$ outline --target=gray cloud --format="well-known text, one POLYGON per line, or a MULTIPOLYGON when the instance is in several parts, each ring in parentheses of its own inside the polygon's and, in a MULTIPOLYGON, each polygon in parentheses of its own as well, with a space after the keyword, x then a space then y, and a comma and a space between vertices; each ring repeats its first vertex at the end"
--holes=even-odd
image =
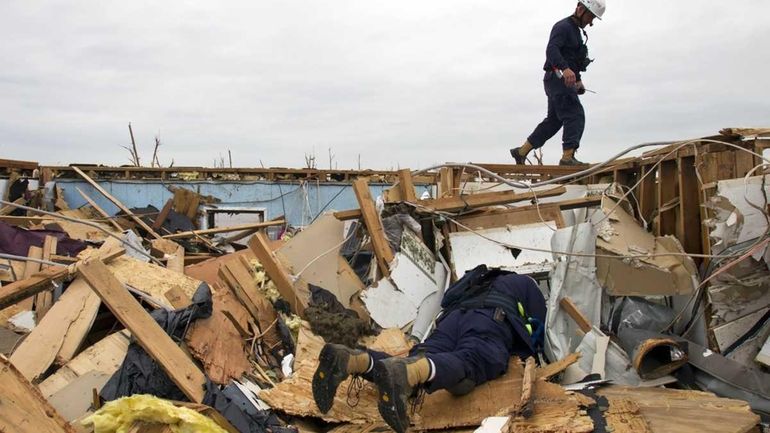
MULTIPOLYGON (((146 159, 150 155, 153 136, 159 132, 163 143, 161 158, 165 164, 174 158, 176 165, 207 165, 231 148, 238 166, 299 166, 313 149, 324 166, 330 146, 340 168, 355 168, 360 153, 363 166, 375 168, 420 167, 443 161, 509 162, 506 149, 521 142, 546 113, 541 80, 545 44, 552 23, 570 13, 575 1, 514 2, 498 0, 444 0, 365 2, 350 0, 317 3, 311 0, 203 2, 36 1, 7 0, 0 5, 0 22, 7 40, 0 48, 4 66, 0 71, 0 151, 4 158, 30 159, 49 164, 77 162, 123 163, 127 156, 120 146, 128 143, 126 124, 131 120, 146 159)), ((632 143, 710 135, 725 126, 767 126, 770 122, 770 100, 764 44, 770 33, 764 19, 770 12, 770 3, 763 0, 740 0, 726 4, 712 0, 649 1, 639 2, 610 0, 606 19, 589 30, 591 54, 598 59, 585 76, 586 85, 600 93, 583 98, 589 118, 580 159, 599 160, 632 143)), ((560 152, 556 137, 546 147, 546 161, 555 162, 560 152)))

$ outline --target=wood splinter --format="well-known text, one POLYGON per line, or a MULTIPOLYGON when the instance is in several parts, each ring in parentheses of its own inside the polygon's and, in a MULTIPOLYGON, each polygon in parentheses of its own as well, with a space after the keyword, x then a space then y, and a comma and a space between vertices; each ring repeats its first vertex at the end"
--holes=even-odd
POLYGON ((530 418, 534 412, 534 406, 532 396, 534 386, 536 378, 536 362, 534 356, 527 359, 523 376, 520 409, 519 414, 526 419, 530 418))

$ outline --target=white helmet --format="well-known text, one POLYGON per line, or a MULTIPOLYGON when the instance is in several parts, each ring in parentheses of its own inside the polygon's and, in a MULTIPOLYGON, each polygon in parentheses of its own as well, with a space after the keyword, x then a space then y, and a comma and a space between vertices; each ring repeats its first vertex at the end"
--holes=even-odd
POLYGON ((583 4, 585 7, 599 19, 601 20, 605 12, 606 8, 605 0, 579 0, 579 3, 583 4))

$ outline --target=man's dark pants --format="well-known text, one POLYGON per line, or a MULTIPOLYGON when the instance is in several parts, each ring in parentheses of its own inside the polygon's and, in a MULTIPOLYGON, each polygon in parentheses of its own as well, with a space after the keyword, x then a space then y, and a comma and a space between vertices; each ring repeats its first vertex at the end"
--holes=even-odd
MULTIPOLYGON (((436 367, 435 378, 425 387, 429 393, 444 388, 456 394, 468 393, 473 387, 502 376, 507 370, 509 360, 512 355, 514 338, 512 329, 506 318, 495 320, 495 309, 488 308, 467 310, 460 309, 452 311, 442 318, 425 342, 414 346, 410 352, 410 356, 425 354, 436 367)), ((375 362, 391 356, 385 353, 368 350, 375 362)), ((362 377, 368 380, 373 380, 370 373, 362 377)))
POLYGON ((583 107, 575 90, 567 88, 563 81, 554 74, 549 72, 544 81, 545 92, 548 99, 548 107, 547 116, 535 129, 528 139, 529 143, 536 149, 541 147, 563 127, 563 150, 578 149, 584 131, 585 123, 585 113, 583 107))

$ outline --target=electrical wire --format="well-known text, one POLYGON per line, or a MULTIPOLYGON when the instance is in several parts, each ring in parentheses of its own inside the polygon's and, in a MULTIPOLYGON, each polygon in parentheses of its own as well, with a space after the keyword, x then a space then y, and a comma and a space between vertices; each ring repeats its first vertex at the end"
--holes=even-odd
POLYGON ((31 262, 38 263, 46 265, 55 266, 67 267, 67 265, 47 260, 15 255, 3 253, 0 253, 0 258, 9 260, 31 262))

